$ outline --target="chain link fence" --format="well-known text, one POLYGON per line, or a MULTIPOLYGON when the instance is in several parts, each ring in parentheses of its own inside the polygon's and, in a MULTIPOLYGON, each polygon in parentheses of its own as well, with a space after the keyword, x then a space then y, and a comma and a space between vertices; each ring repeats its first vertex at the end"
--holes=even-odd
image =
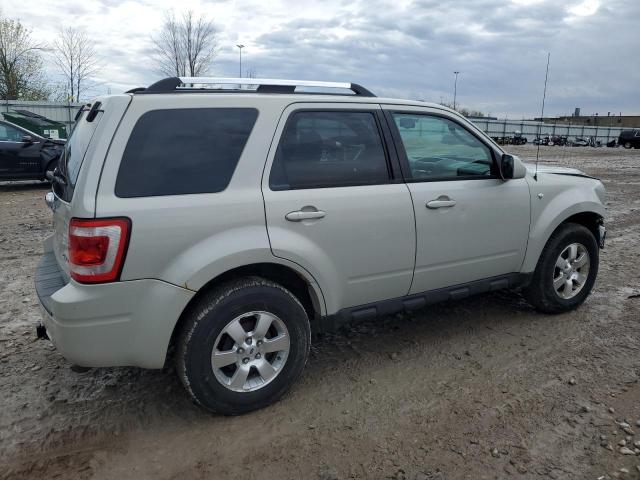
MULTIPOLYGON (((513 136, 515 132, 520 132, 523 137, 526 137, 528 142, 532 142, 536 137, 567 136, 569 139, 593 137, 595 141, 600 141, 604 144, 613 139, 617 139, 623 128, 597 125, 591 126, 582 125, 552 124, 528 120, 521 120, 521 121, 505 119, 499 120, 475 118, 471 120, 475 125, 486 133, 491 137, 508 137, 513 136)), ((601 121, 605 123, 609 120, 604 116, 601 121)))
MULTIPOLYGON (((604 144, 609 141, 618 137, 623 128, 605 125, 615 117, 603 117, 597 120, 605 124, 591 126, 581 125, 551 124, 529 120, 491 119, 476 118, 470 119, 476 126, 492 137, 508 137, 513 136, 515 132, 519 132, 531 143, 536 137, 566 136, 571 139, 593 137, 595 141, 600 141, 604 144)), ((71 125, 76 113, 83 103, 71 102, 29 101, 7 100, 0 100, 0 113, 18 109, 24 109, 56 121, 71 125)))

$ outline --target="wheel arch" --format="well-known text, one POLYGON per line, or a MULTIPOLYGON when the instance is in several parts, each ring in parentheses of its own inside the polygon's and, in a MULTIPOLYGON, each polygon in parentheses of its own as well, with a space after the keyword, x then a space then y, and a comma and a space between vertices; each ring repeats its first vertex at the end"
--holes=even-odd
POLYGON ((257 276, 280 284, 292 293, 300 302, 303 306, 313 327, 319 323, 319 319, 324 315, 325 311, 324 297, 318 285, 304 274, 289 266, 278 263, 262 262, 239 266, 226 271, 211 279, 201 287, 189 301, 183 310, 174 327, 169 344, 169 351, 171 351, 177 337, 187 317, 200 298, 213 289, 235 279, 246 277, 257 276))
POLYGON ((585 202, 582 204, 577 204, 573 207, 556 214, 550 223, 548 223, 546 228, 532 229, 529 240, 529 243, 521 271, 526 273, 534 271, 544 248, 553 233, 559 229, 562 225, 569 223, 576 223, 584 226, 592 232, 597 240, 599 235, 598 228, 604 218, 604 208, 601 203, 593 202, 585 202))

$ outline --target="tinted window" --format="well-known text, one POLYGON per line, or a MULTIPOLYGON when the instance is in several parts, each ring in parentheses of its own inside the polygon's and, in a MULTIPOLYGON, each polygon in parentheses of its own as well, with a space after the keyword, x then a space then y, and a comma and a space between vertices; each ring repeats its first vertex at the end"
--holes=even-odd
POLYGON ((5 124, 0 123, 0 141, 20 142, 23 135, 25 135, 21 131, 10 126, 5 124))
POLYGON ((371 112, 330 111, 332 112, 304 111, 295 113, 289 118, 279 144, 270 176, 270 187, 274 190, 335 187, 386 183, 389 177, 385 153, 375 117, 371 112))
POLYGON ((120 197, 136 197, 221 192, 228 185, 257 117, 257 110, 240 108, 215 108, 211 109, 178 109, 150 111, 141 116, 134 128, 125 149, 116 181, 115 194, 120 197))
POLYGON ((53 186, 54 190, 59 197, 68 202, 71 201, 82 164, 90 143, 96 131, 102 116, 101 114, 92 122, 87 122, 85 117, 80 117, 74 126, 69 137, 65 143, 61 158, 58 164, 59 173, 65 178, 65 184, 55 182, 53 186))
POLYGON ((492 156, 489 148, 468 131, 458 124, 445 118, 425 115, 405 114, 394 114, 394 118, 402 139, 408 159, 411 178, 415 180, 426 179, 445 179, 453 177, 486 176, 491 176, 492 164, 492 156))

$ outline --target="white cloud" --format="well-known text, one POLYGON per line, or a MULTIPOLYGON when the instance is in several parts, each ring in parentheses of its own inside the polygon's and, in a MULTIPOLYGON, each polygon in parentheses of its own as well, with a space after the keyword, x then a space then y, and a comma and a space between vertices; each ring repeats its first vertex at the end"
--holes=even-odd
POLYGON ((577 4, 571 6, 567 9, 568 13, 572 15, 581 17, 594 15, 597 12, 600 5, 600 0, 584 0, 577 4))
POLYGON ((515 116, 536 114, 541 94, 547 50, 552 52, 548 99, 549 113, 566 113, 578 105, 590 111, 618 111, 638 113, 640 102, 634 88, 640 81, 640 64, 630 61, 619 46, 637 44, 637 19, 640 15, 640 2, 634 0, 559 2, 555 0, 471 0, 451 2, 436 0, 297 0, 182 0, 178 3, 172 0, 2 0, 3 15, 21 19, 41 42, 51 40, 60 26, 76 25, 86 29, 104 63, 100 78, 102 93, 109 88, 114 92, 147 85, 159 78, 151 54, 151 34, 161 26, 164 13, 172 8, 178 13, 189 8, 213 18, 218 29, 219 49, 210 74, 236 77, 238 69, 238 43, 243 43, 243 67, 257 70, 258 76, 353 81, 364 85, 381 95, 451 101, 453 90, 453 71, 459 69, 458 100, 462 105, 515 116))

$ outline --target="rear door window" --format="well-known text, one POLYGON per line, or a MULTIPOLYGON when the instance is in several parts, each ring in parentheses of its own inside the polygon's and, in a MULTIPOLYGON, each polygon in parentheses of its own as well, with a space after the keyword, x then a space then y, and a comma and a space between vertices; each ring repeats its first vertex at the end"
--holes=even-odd
POLYGON ((197 109, 167 109, 150 111, 142 115, 134 127, 123 154, 116 182, 115 190, 116 196, 125 198, 221 192, 228 185, 257 118, 258 110, 250 108, 201 108, 197 109))
POLYGON ((389 182, 389 171, 385 152, 376 118, 373 112, 353 111, 300 111, 294 113, 289 117, 275 156, 269 180, 270 188, 274 190, 287 190, 380 184, 389 182))

